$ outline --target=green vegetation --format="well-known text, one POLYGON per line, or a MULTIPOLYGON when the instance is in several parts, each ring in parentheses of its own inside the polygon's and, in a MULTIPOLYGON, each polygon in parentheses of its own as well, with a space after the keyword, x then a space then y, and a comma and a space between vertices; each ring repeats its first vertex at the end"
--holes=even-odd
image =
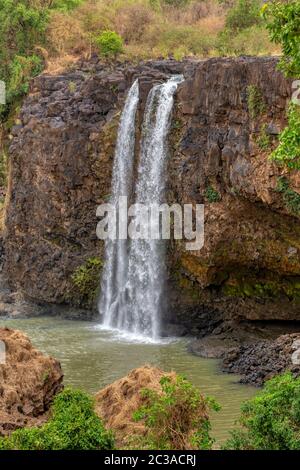
POLYGON ((276 191, 282 194, 284 202, 289 212, 295 215, 300 215, 300 194, 290 188, 289 182, 287 178, 286 178, 282 176, 278 178, 277 184, 276 191))
POLYGON ((271 155, 271 157, 276 163, 280 165, 284 165, 291 169, 300 169, 300 106, 295 104, 291 103, 289 107, 288 114, 288 124, 286 128, 282 131, 279 137, 279 146, 275 149, 271 155))
MULTIPOLYGON (((264 18, 267 22, 267 27, 270 33, 271 40, 282 45, 283 56, 279 64, 280 69, 288 76, 300 78, 300 4, 298 0, 292 0, 286 3, 276 1, 265 4, 262 10, 264 18)), ((291 102, 288 112, 288 125, 282 132, 279 137, 279 145, 271 155, 271 159, 281 165, 285 165, 290 169, 300 169, 300 106, 291 102)), ((293 208, 295 205, 298 212, 298 201, 297 196, 293 197, 290 190, 284 192, 287 196, 287 204, 293 208), (295 197, 297 201, 294 201, 295 197)))
POLYGON ((266 107, 265 104, 261 90, 255 85, 252 84, 247 87, 247 101, 249 113, 251 118, 253 119, 257 117, 262 114, 265 110, 266 107))
POLYGON ((205 198, 207 199, 209 203, 219 202, 221 199, 221 197, 217 190, 215 190, 210 184, 206 189, 204 193, 205 198))
POLYGON ((102 266, 102 262, 99 258, 95 257, 93 258, 89 258, 84 265, 79 266, 74 272, 71 278, 72 283, 72 287, 70 292, 68 293, 68 297, 73 304, 88 307, 86 308, 91 308, 95 302, 99 287, 101 270, 102 266))
MULTIPOLYGON (((7 96, 7 105, 11 104, 15 98, 27 92, 28 88, 29 79, 41 71, 41 59, 34 52, 35 45, 44 40, 47 21, 47 13, 46 9, 33 7, 31 2, 26 0, 21 1, 5 0, 0 0, 0 41, 1 45, 0 54, 0 79, 6 82, 7 96)), ((3 118, 9 110, 9 106, 0 105, 0 118, 3 118)))
POLYGON ((162 393, 149 389, 144 389, 143 393, 144 397, 148 399, 148 404, 137 410, 134 416, 135 420, 145 420, 145 424, 147 433, 140 443, 140 447, 148 449, 187 449, 191 448, 198 449, 210 449, 212 445, 213 441, 209 433, 211 428, 208 414, 209 408, 217 411, 221 408, 213 399, 205 398, 200 394, 199 390, 184 378, 180 376, 173 378, 165 375, 161 380, 162 393))
POLYGON ((123 51, 123 41, 120 35, 113 31, 103 31, 95 40, 96 45, 99 49, 100 54, 105 57, 115 57, 123 51))
POLYGON ((271 139, 269 134, 267 132, 267 125, 265 122, 261 127, 259 134, 256 141, 261 150, 266 150, 270 147, 271 143, 271 139))
MULTIPOLYGON (((167 375, 161 378, 161 392, 151 389, 144 389, 142 393, 147 402, 134 413, 134 420, 145 422, 146 435, 134 438, 134 448, 160 450, 211 449, 214 441, 210 435, 209 410, 219 411, 220 407, 213 399, 203 397, 197 388, 181 376, 167 375)), ((238 425, 225 444, 224 449, 243 450, 300 450, 300 378, 295 378, 289 371, 266 382, 262 390, 253 398, 242 404, 238 425)), ((48 421, 40 427, 25 428, 14 431, 7 437, 0 437, 0 450, 114 450, 114 438, 112 432, 105 429, 101 419, 95 414, 93 398, 81 391, 67 388, 54 398, 48 421)))
POLYGON ((259 0, 238 0, 234 5, 232 9, 230 9, 227 15, 225 24, 227 29, 233 31, 237 31, 246 29, 251 27, 255 25, 262 24, 262 19, 260 15, 260 8, 261 4, 259 0))
POLYGON ((46 66, 49 71, 56 71, 73 63, 77 57, 84 55, 88 57, 94 49, 105 57, 115 57, 120 54, 122 59, 143 59, 173 56, 179 59, 189 55, 201 57, 214 56, 220 54, 259 54, 277 51, 277 46, 272 46, 265 31, 261 26, 261 19, 258 14, 260 0, 236 0, 232 2, 221 2, 217 0, 114 0, 103 0, 0 0, 0 79, 5 81, 7 86, 7 106, 0 106, 0 118, 2 122, 7 119, 10 110, 14 111, 14 103, 28 92, 30 79, 39 73, 46 66))
POLYGON ((271 52, 270 44, 267 33, 264 27, 260 12, 261 0, 237 0, 233 2, 233 6, 228 10, 225 21, 225 28, 219 31, 217 49, 220 55, 239 55, 244 54, 259 55, 263 53, 268 54, 271 52))
POLYGON ((222 289, 222 293, 227 296, 233 297, 246 298, 275 299, 284 296, 288 297, 291 300, 300 300, 300 278, 296 276, 282 279, 283 278, 258 279, 254 277, 239 276, 235 279, 231 279, 230 282, 225 283, 222 289))
POLYGON ((254 398, 246 402, 242 406, 242 411, 240 422, 242 429, 238 429, 232 432, 232 437, 227 442, 225 448, 237 450, 300 450, 300 378, 293 378, 292 373, 285 373, 284 375, 278 376, 267 382, 261 392, 254 398))
POLYGON ((41 427, 25 428, 15 431, 8 437, 0 438, 0 450, 109 450, 114 448, 114 440, 112 434, 105 429, 102 422, 95 413, 93 407, 93 401, 86 393, 76 390, 66 389, 55 397, 51 412, 51 417, 49 421, 41 427))
POLYGON ((67 12, 81 3, 81 0, 48 0, 44 1, 40 0, 0 0, 0 41, 1 45, 0 54, 0 79, 5 81, 7 93, 6 99, 7 105, 0 105, 0 122, 7 118, 10 108, 17 99, 28 92, 29 84, 30 79, 40 73, 44 66, 44 58, 43 53, 44 49, 47 45, 47 27, 51 16, 51 12, 55 10, 67 12))
POLYGON ((263 16, 267 23, 267 28, 270 33, 271 40, 275 43, 281 44, 282 48, 283 56, 280 62, 280 67, 284 72, 287 75, 297 78, 300 76, 300 9, 300 4, 299 0, 290 0, 287 2, 272 1, 263 6, 262 11, 263 16))

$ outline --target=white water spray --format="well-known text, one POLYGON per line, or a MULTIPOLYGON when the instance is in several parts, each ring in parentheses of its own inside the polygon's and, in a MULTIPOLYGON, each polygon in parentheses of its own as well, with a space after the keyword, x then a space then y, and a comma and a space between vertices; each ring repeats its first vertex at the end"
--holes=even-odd
MULTIPOLYGON (((138 80, 136 80, 131 87, 128 93, 120 121, 116 146, 112 178, 110 203, 117 207, 118 199, 121 196, 129 196, 132 189, 133 181, 133 171, 135 140, 135 120, 137 108, 139 100, 139 89, 138 80)), ((99 305, 99 310, 103 317, 103 321, 104 325, 111 326, 115 325, 118 319, 119 312, 123 306, 128 258, 127 251, 127 240, 115 240, 107 239, 105 247, 105 261, 102 275, 101 290, 101 295, 99 305)))
MULTIPOLYGON (((131 239, 128 244, 124 240, 109 241, 106 245, 106 260, 103 277, 100 311, 103 315, 103 326, 114 328, 140 338, 154 340, 159 337, 160 329, 160 314, 162 302, 165 273, 164 258, 165 241, 152 239, 131 239)), ((135 198, 135 202, 149 205, 163 203, 162 198, 164 194, 167 153, 167 139, 173 102, 173 97, 178 85, 182 79, 177 76, 170 79, 165 83, 153 87, 148 96, 145 111, 142 132, 142 138, 135 198)), ((134 126, 136 103, 131 95, 135 95, 131 88, 124 108, 119 128, 114 167, 114 175, 112 185, 112 200, 116 202, 116 196, 127 195, 132 181, 132 175, 134 144, 134 126), (119 154, 126 148, 125 157, 119 154), (132 139, 130 144, 128 139, 132 139)), ((140 232, 149 231, 149 226, 140 227, 140 232)), ((149 223, 147 218, 145 224, 149 223)))

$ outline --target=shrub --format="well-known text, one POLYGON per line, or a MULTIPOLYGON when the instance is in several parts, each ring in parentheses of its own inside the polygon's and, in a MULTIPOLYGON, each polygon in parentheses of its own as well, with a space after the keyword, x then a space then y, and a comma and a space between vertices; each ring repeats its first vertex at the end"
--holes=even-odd
POLYGON ((83 0, 55 0, 51 3, 50 3, 53 9, 62 11, 67 12, 72 10, 79 6, 79 5, 83 3, 83 0))
POLYGON ((81 0, 38 0, 0 0, 0 80, 6 81, 7 96, 6 105, 0 105, 0 120, 4 120, 7 116, 15 100, 24 94, 27 93, 30 79, 42 71, 43 66, 42 61, 36 54, 36 49, 47 44, 46 31, 51 12, 56 9, 64 11, 68 11, 78 5, 81 0))
POLYGON ((300 194, 290 188, 289 183, 289 181, 284 177, 282 176, 278 178, 278 180, 276 190, 278 192, 282 194, 285 205, 289 212, 293 214, 298 215, 300 214, 300 194))
POLYGON ((263 23, 260 14, 260 2, 257 0, 237 0, 237 1, 232 9, 230 9, 227 15, 225 24, 228 29, 235 31, 243 30, 252 26, 257 25, 263 23))
POLYGON ((95 40, 95 43, 99 49, 100 54, 106 57, 115 57, 122 52, 123 48, 123 41, 120 35, 113 31, 103 31, 95 40))
POLYGON ((251 118, 253 119, 264 112, 265 110, 265 104, 261 90, 255 85, 249 85, 247 88, 247 101, 249 113, 251 118))
POLYGON ((114 448, 114 440, 111 433, 106 430, 102 422, 94 412, 93 401, 87 394, 78 390, 66 389, 55 397, 51 412, 51 417, 49 421, 40 428, 25 428, 15 431, 8 437, 0 438, 0 449, 11 450, 101 450, 109 450, 114 448))
POLYGON ((246 402, 242 406, 242 411, 240 422, 243 428, 232 432, 232 437, 226 442, 225 449, 246 450, 246 449, 263 450, 300 450, 300 378, 294 378, 290 372, 274 378, 266 383, 262 391, 254 398, 246 402))
POLYGON ((99 287, 100 281, 100 277, 102 262, 100 259, 95 257, 96 258, 89 258, 84 265, 77 267, 71 277, 72 285, 71 291, 69 292, 67 296, 71 302, 76 305, 80 305, 91 309, 96 298, 99 287))
POLYGON ((270 42, 267 31, 260 26, 255 25, 248 28, 234 32, 228 29, 221 31, 218 36, 218 40, 216 46, 219 54, 224 55, 233 55, 237 56, 244 55, 257 55, 266 54, 270 55, 274 53, 278 54, 278 47, 270 42))
POLYGON ((159 51, 164 52, 164 55, 168 56, 177 52, 179 50, 184 51, 184 55, 196 55, 207 56, 213 47, 213 38, 204 33, 190 26, 177 26, 169 27, 165 26, 159 30, 153 31, 153 45, 155 44, 159 51))
POLYGON ((206 188, 204 195, 207 200, 211 203, 218 202, 221 200, 221 197, 219 193, 210 185, 206 188))
POLYGON ((277 163, 282 165, 286 165, 289 169, 300 169, 300 108, 298 105, 291 103, 289 107, 288 114, 288 123, 287 127, 283 130, 279 136, 279 146, 275 149, 271 155, 271 159, 272 159, 277 163))
POLYGON ((267 125, 265 124, 264 123, 261 127, 260 131, 256 140, 257 143, 261 150, 266 150, 270 147, 271 143, 271 138, 269 134, 267 132, 267 125))
POLYGON ((128 6, 121 8, 116 16, 115 21, 115 29, 121 36, 126 43, 133 42, 138 42, 143 40, 143 36, 148 28, 154 20, 154 14, 150 6, 138 3, 136 4, 129 4, 128 6))
POLYGON ((177 449, 181 450, 194 448, 199 449, 210 449, 212 445, 213 441, 209 433, 211 428, 208 413, 209 409, 220 410, 219 405, 213 400, 204 397, 200 394, 199 390, 184 378, 176 375, 176 379, 172 379, 165 375, 160 381, 162 393, 149 389, 143 389, 143 396, 148 399, 148 404, 141 407, 134 415, 135 421, 145 420, 145 425, 148 433, 140 444, 145 448, 156 449, 177 449))
POLYGON ((280 62, 280 68, 288 75, 297 77, 300 73, 300 48, 299 44, 300 28, 300 4, 299 0, 289 0, 291 1, 282 3, 278 1, 270 2, 264 5, 262 9, 262 14, 267 23, 267 28, 270 33, 271 40, 282 45, 283 56, 280 62))
POLYGON ((0 118, 6 116, 9 110, 9 106, 16 97, 27 91, 28 85, 28 81, 32 75, 38 71, 38 57, 32 54, 35 45, 39 42, 43 42, 45 37, 45 30, 48 17, 47 9, 37 7, 29 0, 16 1, 10 0, 0 0, 0 41, 1 45, 0 52, 0 79, 6 81, 7 97, 7 105, 0 105, 0 118))

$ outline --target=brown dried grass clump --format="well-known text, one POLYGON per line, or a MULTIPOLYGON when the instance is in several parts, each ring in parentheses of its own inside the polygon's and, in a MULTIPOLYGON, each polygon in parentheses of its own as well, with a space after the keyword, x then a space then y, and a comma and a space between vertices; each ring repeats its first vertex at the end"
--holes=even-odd
POLYGON ((148 388, 160 392, 161 388, 160 380, 164 376, 168 376, 172 379, 176 378, 175 372, 166 373, 160 369, 146 364, 145 366, 132 370, 128 375, 116 381, 97 393, 95 397, 96 401, 95 411, 105 422, 107 428, 112 429, 115 435, 117 447, 128 445, 128 440, 133 436, 143 436, 147 433, 143 422, 134 422, 133 415, 137 409, 146 404, 147 400, 141 393, 143 389, 148 388))
POLYGON ((61 56, 65 54, 67 55, 74 54, 82 54, 87 51, 89 43, 87 34, 84 30, 79 20, 73 15, 71 16, 65 13, 59 12, 52 12, 47 30, 47 38, 51 55, 57 55, 61 56))
POLYGON ((38 425, 45 421, 48 416, 47 411, 48 411, 53 398, 62 388, 63 375, 60 364, 57 360, 43 354, 32 346, 30 341, 26 335, 20 331, 6 328, 0 328, 0 340, 5 344, 6 356, 5 364, 0 364, 0 435, 5 435, 16 429, 26 426, 31 426, 38 425))
POLYGON ((117 14, 114 21, 116 30, 123 38, 126 43, 132 42, 136 42, 142 40, 143 36, 147 29, 155 20, 155 15, 149 6, 144 5, 140 3, 136 3, 138 4, 129 5, 120 9, 117 14))

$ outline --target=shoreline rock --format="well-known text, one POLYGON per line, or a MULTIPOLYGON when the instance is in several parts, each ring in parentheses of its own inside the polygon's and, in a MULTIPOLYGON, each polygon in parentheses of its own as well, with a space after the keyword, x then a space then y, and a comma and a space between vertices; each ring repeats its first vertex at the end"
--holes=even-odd
POLYGON ((300 375, 300 333, 297 325, 265 325, 265 328, 247 323, 239 324, 230 321, 228 324, 224 323, 222 329, 216 329, 212 334, 193 340, 188 347, 189 352, 201 357, 220 359, 220 368, 222 372, 237 374, 241 376, 239 382, 256 386, 262 386, 265 381, 287 370, 291 370, 295 376, 300 375))

